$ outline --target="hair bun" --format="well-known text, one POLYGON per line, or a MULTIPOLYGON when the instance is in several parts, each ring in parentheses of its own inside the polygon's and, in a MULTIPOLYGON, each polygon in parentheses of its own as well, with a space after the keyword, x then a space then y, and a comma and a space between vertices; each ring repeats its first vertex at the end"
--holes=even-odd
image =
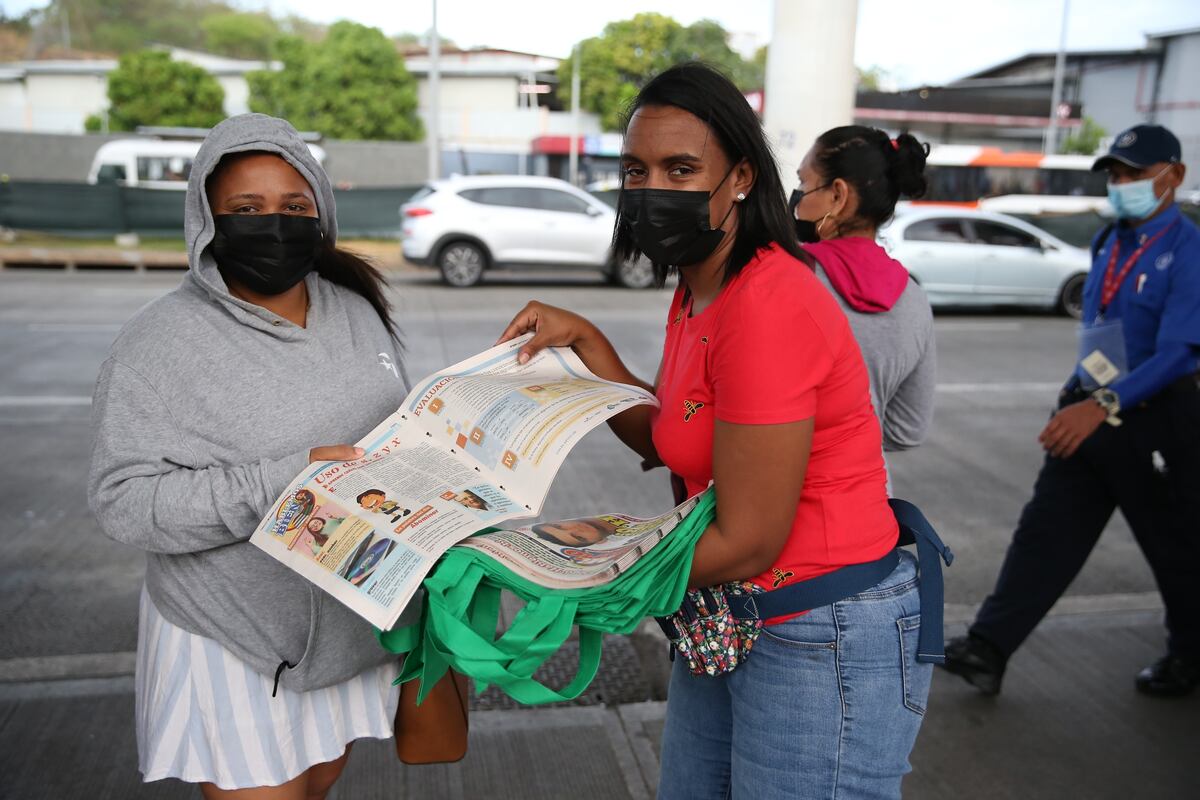
POLYGON ((891 177, 900 194, 910 198, 918 198, 925 194, 927 187, 927 181, 924 173, 928 154, 930 149, 928 144, 919 141, 910 133, 903 133, 890 141, 888 149, 891 151, 890 168, 891 177))

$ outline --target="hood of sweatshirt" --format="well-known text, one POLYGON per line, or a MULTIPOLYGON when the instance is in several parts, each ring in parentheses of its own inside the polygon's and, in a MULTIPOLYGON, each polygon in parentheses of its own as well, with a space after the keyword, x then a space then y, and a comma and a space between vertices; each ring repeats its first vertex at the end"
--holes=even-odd
MULTIPOLYGON (((189 278, 196 287, 224 306, 240 321, 276 336, 286 338, 292 335, 291 327, 273 324, 276 317, 265 309, 235 297, 229 293, 209 246, 215 236, 215 224, 206 191, 206 182, 227 154, 246 152, 265 152, 277 154, 295 168, 311 187, 316 200, 320 227, 327 243, 336 243, 337 233, 336 210, 332 186, 326 173, 292 125, 285 120, 261 114, 249 113, 228 118, 212 129, 202 144, 192 165, 185 202, 185 235, 189 264, 189 278)), ((315 280, 315 273, 306 280, 315 280)))
POLYGON ((889 256, 885 250, 873 240, 863 237, 846 237, 802 245, 815 258, 828 277, 831 285, 852 309, 865 313, 879 313, 891 310, 907 286, 909 274, 902 264, 889 256))

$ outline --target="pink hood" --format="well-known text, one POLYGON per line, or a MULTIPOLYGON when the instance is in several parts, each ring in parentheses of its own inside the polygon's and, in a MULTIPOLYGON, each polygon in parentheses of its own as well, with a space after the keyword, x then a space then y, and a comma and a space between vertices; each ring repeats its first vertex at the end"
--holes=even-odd
POLYGON ((906 287, 909 277, 907 270, 874 241, 864 237, 847 237, 802 245, 819 263, 835 290, 851 308, 859 312, 870 313, 886 312, 893 307, 906 287))

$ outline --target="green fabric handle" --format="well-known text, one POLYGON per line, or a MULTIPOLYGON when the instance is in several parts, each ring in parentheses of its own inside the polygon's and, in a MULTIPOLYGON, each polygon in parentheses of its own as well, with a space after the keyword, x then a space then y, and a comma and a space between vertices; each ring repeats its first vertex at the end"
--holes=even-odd
POLYGON ((647 616, 665 616, 678 609, 686 590, 695 544, 715 515, 715 492, 710 488, 690 513, 659 543, 611 582, 600 586, 567 590, 547 588, 523 578, 479 550, 456 547, 449 549, 423 583, 427 594, 420 623, 391 631, 376 631, 381 645, 391 652, 407 654, 398 683, 420 678, 419 703, 449 667, 474 679, 479 693, 493 684, 521 703, 532 705, 571 700, 579 696, 595 677, 599 666, 603 633, 628 634, 647 616), (574 680, 557 692, 533 678, 535 671, 565 643, 575 625, 579 630, 579 665, 574 680), (525 603, 506 631, 497 637, 501 591, 509 591, 525 603))

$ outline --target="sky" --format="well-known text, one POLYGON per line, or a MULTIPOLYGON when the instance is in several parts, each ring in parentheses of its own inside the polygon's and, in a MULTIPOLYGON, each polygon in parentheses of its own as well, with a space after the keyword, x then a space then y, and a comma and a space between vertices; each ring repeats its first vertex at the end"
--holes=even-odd
MULTIPOLYGON (((861 67, 879 66, 889 74, 892 88, 944 83, 1031 51, 1057 50, 1063 5, 1056 0, 859 0, 855 61, 861 67)), ((660 12, 687 24, 706 17, 718 21, 742 43, 768 43, 774 3, 790 0, 493 0, 438 0, 438 26, 442 36, 463 47, 486 46, 563 57, 576 41, 599 34, 607 22, 627 18, 642 11, 660 12)), ((1067 49, 1118 49, 1138 47, 1144 43, 1144 34, 1200 27, 1200 4, 1194 0, 1072 0, 1067 28, 1067 49)), ((387 34, 427 31, 431 25, 433 0, 234 0, 233 4, 248 10, 268 9, 276 15, 295 13, 321 23, 346 18, 383 29, 387 34)), ((5 13, 18 14, 30 7, 45 6, 44 0, 0 0, 5 13)))

